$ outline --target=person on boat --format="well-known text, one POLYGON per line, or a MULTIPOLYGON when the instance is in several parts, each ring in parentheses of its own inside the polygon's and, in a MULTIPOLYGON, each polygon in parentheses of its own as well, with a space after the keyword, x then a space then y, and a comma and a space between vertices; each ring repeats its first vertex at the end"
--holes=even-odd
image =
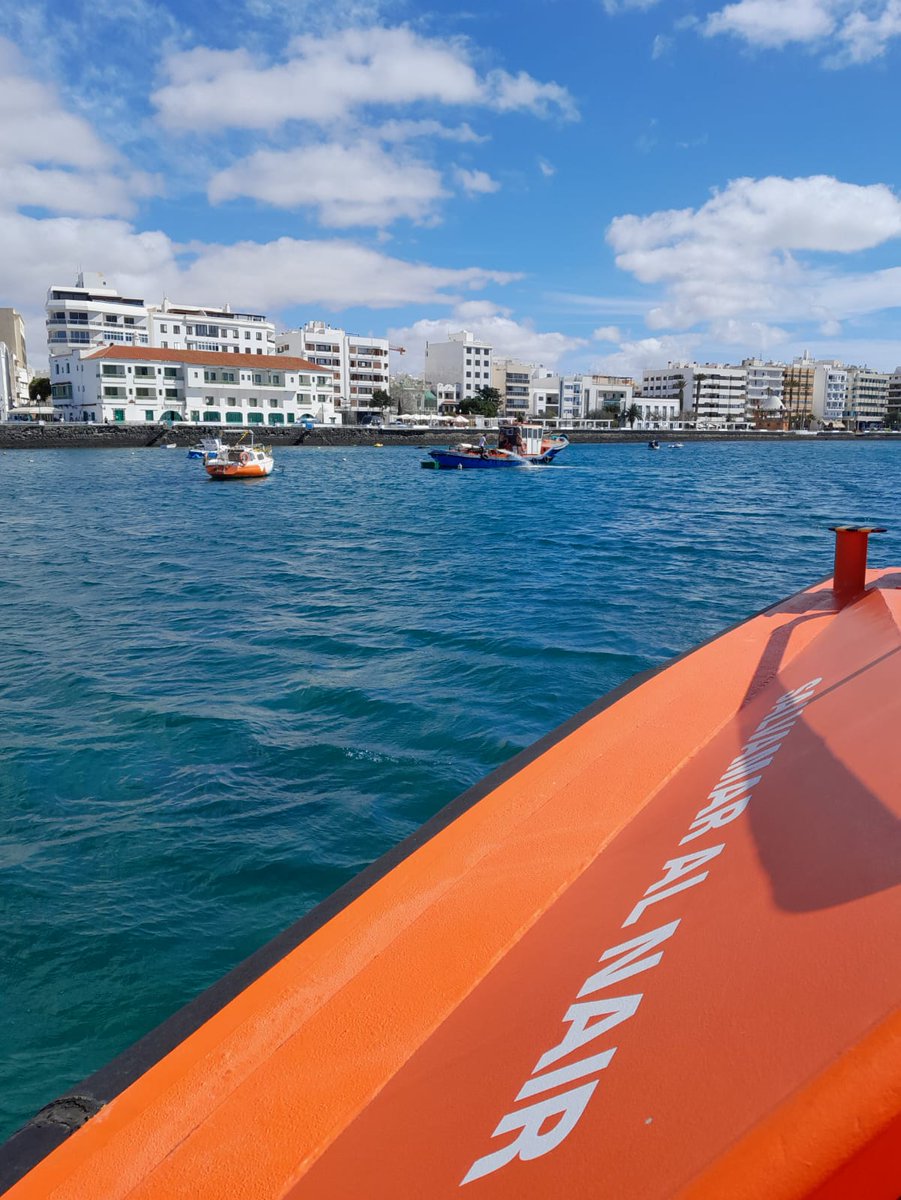
POLYGON ((487 441, 484 433, 482 433, 479 438, 478 444, 477 448, 480 456, 484 458, 487 454, 487 441))

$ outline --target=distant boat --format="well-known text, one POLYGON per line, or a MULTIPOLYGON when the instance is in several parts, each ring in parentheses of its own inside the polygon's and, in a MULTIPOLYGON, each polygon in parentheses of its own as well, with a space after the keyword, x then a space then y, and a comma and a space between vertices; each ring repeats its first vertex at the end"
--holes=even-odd
MULTIPOLYGON (((441 469, 491 469, 521 467, 532 465, 549 465, 570 443, 563 434, 549 434, 541 426, 511 424, 499 425, 497 442, 495 446, 461 443, 453 447, 431 449, 428 453, 432 463, 441 469)), ((431 465, 427 459, 422 465, 431 465)))
POLYGON ((649 450, 660 450, 660 444, 658 440, 652 438, 647 445, 649 450))
POLYGON ((188 459, 202 459, 211 460, 215 459, 227 449, 227 444, 217 437, 204 437, 194 446, 189 449, 187 455, 188 459))

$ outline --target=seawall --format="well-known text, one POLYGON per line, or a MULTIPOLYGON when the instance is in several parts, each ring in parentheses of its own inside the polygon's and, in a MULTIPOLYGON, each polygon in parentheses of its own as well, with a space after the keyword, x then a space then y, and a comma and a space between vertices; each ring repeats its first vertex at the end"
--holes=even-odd
MULTIPOLYGON (((238 431, 206 426, 174 427, 138 424, 102 425, 12 422, 0 426, 0 449, 123 448, 157 447, 173 442, 180 447, 192 446, 203 436, 224 436, 229 442, 237 440, 238 431)), ((267 428, 254 432, 259 441, 276 446, 371 446, 375 444, 424 446, 441 445, 478 436, 478 429, 436 428, 425 431, 392 426, 376 427, 321 427, 308 431, 295 427, 267 428)), ((767 431, 743 433, 675 431, 671 432, 578 430, 565 431, 571 442, 596 444, 645 443, 653 436, 665 441, 784 441, 813 444, 826 441, 883 438, 901 441, 901 434, 890 433, 859 435, 851 433, 819 434, 814 437, 767 431)))

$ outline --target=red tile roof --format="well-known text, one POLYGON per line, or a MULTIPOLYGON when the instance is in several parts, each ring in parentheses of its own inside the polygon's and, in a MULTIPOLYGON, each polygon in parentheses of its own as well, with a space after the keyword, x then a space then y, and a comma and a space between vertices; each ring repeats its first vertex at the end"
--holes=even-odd
POLYGON ((84 355, 85 359, 110 359, 122 361, 134 361, 193 364, 198 366, 249 367, 322 373, 327 374, 337 374, 332 369, 318 365, 305 359, 281 355, 266 355, 167 349, 163 348, 110 345, 84 355))

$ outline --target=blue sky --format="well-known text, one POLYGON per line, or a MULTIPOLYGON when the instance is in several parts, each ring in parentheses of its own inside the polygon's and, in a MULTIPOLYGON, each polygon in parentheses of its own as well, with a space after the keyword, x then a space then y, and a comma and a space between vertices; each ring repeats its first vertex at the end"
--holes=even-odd
POLYGON ((95 269, 134 295, 265 311, 283 328, 317 317, 409 348, 397 365, 416 370, 424 341, 466 327, 489 339, 498 351, 563 369, 632 372, 682 357, 736 361, 752 353, 786 360, 803 351, 890 370, 901 363, 897 111, 901 0, 524 0, 473 7, 345 0, 326 6, 295 0, 231 0, 220 8, 201 0, 68 0, 67 4, 0 0, 0 159, 1 301, 26 315, 32 359, 42 356, 45 289, 95 269))

